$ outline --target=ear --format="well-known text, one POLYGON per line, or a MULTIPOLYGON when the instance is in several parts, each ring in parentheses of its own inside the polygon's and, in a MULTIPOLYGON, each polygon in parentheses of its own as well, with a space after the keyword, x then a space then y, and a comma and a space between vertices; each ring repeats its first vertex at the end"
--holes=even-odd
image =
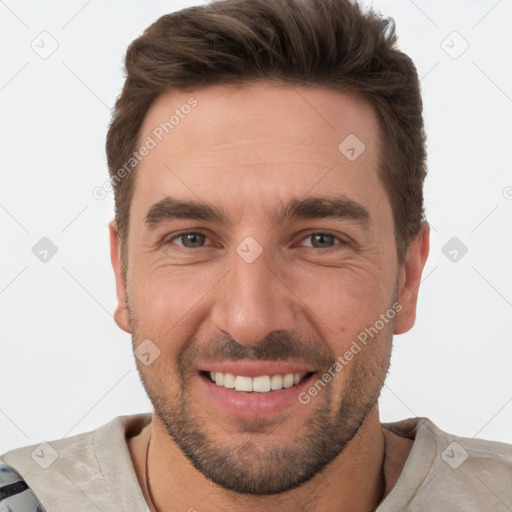
POLYGON ((126 303, 126 284, 122 272, 120 242, 118 233, 116 220, 109 221, 110 243, 110 249, 112 266, 115 274, 116 286, 117 304, 114 316, 116 323, 120 328, 128 333, 131 333, 131 328, 129 314, 126 303))
POLYGON ((429 253, 429 237, 430 229, 427 222, 422 222, 420 231, 411 242, 407 250, 405 260, 399 271, 398 296, 398 301, 402 308, 397 314, 395 323, 394 334, 401 334, 410 330, 413 326, 415 322, 417 300, 422 273, 424 267, 429 253))

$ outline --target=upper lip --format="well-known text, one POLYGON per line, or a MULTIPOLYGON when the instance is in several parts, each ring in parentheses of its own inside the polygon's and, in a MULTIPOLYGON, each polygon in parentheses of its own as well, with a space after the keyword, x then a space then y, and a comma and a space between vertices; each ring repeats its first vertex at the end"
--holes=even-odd
POLYGON ((300 373, 308 373, 315 370, 302 363, 297 363, 281 361, 274 362, 256 361, 225 361, 220 362, 205 364, 199 371, 212 372, 230 373, 234 375, 245 376, 253 378, 259 376, 270 375, 282 375, 300 373))

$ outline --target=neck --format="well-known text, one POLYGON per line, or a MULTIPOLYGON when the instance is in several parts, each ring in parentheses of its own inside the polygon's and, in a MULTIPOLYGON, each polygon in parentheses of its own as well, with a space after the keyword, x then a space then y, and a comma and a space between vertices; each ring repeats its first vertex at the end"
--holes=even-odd
POLYGON ((151 442, 148 454, 148 471, 153 503, 152 512, 167 510, 194 510, 222 512, 238 507, 255 512, 264 509, 269 511, 292 512, 302 509, 312 512, 328 510, 359 512, 373 511, 393 487, 407 458, 412 442, 383 430, 380 424, 377 406, 368 415, 356 435, 341 454, 311 480, 296 489, 277 495, 263 496, 241 495, 222 489, 196 470, 169 436, 155 415, 151 424, 138 436, 128 442, 134 459, 134 465, 148 503, 152 501, 145 489, 145 457, 150 435, 151 442))

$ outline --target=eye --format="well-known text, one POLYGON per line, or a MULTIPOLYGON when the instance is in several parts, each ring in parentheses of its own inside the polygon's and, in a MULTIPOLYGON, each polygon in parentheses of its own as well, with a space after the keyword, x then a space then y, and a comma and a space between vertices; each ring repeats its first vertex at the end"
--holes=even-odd
POLYGON ((343 245, 344 241, 337 237, 331 234, 327 233, 320 233, 313 233, 304 238, 302 241, 311 240, 311 247, 319 249, 329 249, 335 246, 335 242, 337 241, 341 242, 336 245, 343 245))
POLYGON ((175 243, 176 240, 181 240, 182 243, 177 243, 177 245, 180 245, 186 248, 198 248, 202 247, 205 241, 208 237, 204 233, 198 232, 185 232, 187 233, 182 233, 168 240, 166 243, 175 243))
MULTIPOLYGON (((334 235, 328 233, 318 232, 316 233, 312 233, 303 238, 300 245, 305 245, 304 242, 310 239, 311 243, 309 247, 317 249, 330 249, 345 245, 346 242, 334 235)), ((205 245, 205 241, 209 239, 206 234, 199 232, 184 232, 169 239, 164 243, 169 244, 175 244, 185 248, 196 249, 203 247, 205 245)))

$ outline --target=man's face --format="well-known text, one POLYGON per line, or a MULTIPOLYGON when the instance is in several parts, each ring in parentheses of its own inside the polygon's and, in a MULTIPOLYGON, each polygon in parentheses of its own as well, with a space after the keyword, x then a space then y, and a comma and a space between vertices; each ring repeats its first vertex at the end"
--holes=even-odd
POLYGON ((407 307, 394 319, 404 282, 397 264, 392 208, 377 173, 380 148, 377 117, 368 103, 359 96, 317 88, 278 86, 261 83, 237 89, 218 86, 187 93, 174 93, 161 96, 148 112, 140 136, 140 145, 153 146, 139 164, 130 214, 127 285, 126 291, 117 271, 119 305, 115 320, 132 336, 135 347, 144 342, 148 360, 161 351, 151 364, 136 363, 160 423, 199 470, 218 484, 238 492, 266 494, 288 490, 311 478, 341 452, 375 404, 388 368, 393 330, 399 333, 398 324, 411 324, 411 308, 407 307), (122 309, 124 292, 130 308, 122 309), (291 374, 299 374, 290 388, 291 374), (248 385, 262 391, 246 391, 248 385))

